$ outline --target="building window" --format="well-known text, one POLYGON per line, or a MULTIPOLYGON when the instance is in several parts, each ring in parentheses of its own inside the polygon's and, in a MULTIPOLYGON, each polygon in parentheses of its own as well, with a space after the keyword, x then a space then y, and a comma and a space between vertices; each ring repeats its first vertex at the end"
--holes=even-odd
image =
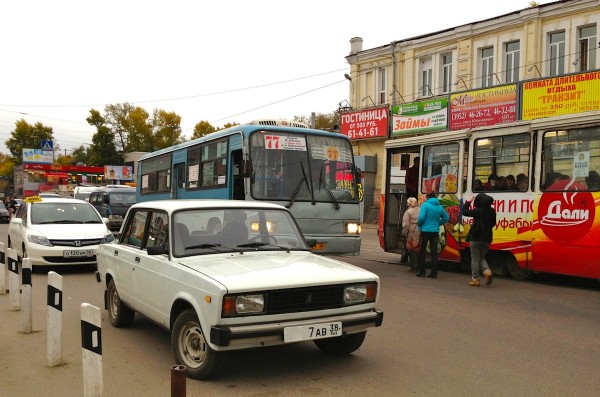
POLYGON ((442 69, 441 78, 442 76, 441 92, 444 94, 450 93, 452 89, 452 54, 450 53, 441 55, 441 61, 442 69))
POLYGON ((549 37, 550 37, 550 65, 549 76, 556 76, 564 74, 565 50, 565 32, 563 31, 561 32, 551 33, 549 37))
POLYGON ((481 49, 481 88, 489 87, 493 86, 493 78, 494 62, 494 58, 493 47, 481 49))
POLYGON ((387 80, 386 69, 384 68, 380 68, 379 67, 377 76, 378 78, 377 86, 378 90, 378 104, 383 104, 387 102, 387 93, 386 89, 387 85, 387 80))
POLYGON ((421 86, 420 93, 422 97, 433 96, 432 90, 431 88, 433 79, 432 62, 432 58, 421 60, 421 82, 420 80, 421 86))
POLYGON ((594 24, 593 26, 583 27, 579 29, 579 46, 577 56, 575 63, 578 71, 586 71, 595 69, 596 61, 596 27, 594 24))
POLYGON ((513 42, 509 42, 505 44, 505 83, 515 83, 519 81, 520 57, 520 44, 518 40, 513 42))

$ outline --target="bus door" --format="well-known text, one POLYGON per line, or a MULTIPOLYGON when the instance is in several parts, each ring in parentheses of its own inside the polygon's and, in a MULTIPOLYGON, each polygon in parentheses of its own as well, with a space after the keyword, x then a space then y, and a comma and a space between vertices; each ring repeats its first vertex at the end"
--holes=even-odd
MULTIPOLYGON (((410 191, 411 181, 406 178, 411 179, 411 173, 410 168, 419 157, 419 146, 411 146, 411 147, 391 149, 387 150, 385 191, 381 195, 379 228, 380 246, 387 252, 394 252, 401 253, 404 247, 402 237, 402 218, 407 206, 406 202, 409 194, 414 194, 410 191)), ((418 183, 418 171, 414 182, 418 183)))
POLYGON ((178 163, 173 165, 173 173, 171 191, 171 199, 176 199, 180 197, 184 197, 183 193, 185 192, 185 180, 186 176, 185 167, 185 163, 178 163))

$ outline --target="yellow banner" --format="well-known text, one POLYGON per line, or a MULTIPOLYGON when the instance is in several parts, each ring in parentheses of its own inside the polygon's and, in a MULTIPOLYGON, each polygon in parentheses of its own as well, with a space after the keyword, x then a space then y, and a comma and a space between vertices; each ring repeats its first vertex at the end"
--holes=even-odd
POLYGON ((600 109, 600 71, 591 72, 526 82, 522 86, 522 113, 521 120, 527 120, 590 111, 600 109))

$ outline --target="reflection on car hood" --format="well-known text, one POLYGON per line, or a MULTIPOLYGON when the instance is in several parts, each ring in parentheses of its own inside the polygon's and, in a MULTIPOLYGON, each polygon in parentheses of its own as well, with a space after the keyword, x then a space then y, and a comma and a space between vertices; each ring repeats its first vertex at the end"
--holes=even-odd
POLYGON ((283 284, 289 287, 298 287, 330 284, 338 282, 347 282, 373 280, 379 280, 375 274, 350 264, 314 254, 305 252, 293 252, 289 254, 284 251, 275 252, 245 252, 242 256, 238 253, 232 254, 219 254, 190 258, 183 258, 178 261, 220 282, 232 292, 254 289, 280 288, 283 284), (311 277, 298 277, 301 273, 311 277))
POLYGON ((28 233, 33 235, 37 231, 42 235, 46 236, 49 240, 58 239, 73 239, 82 240, 96 238, 101 238, 110 233, 106 226, 103 224, 49 224, 47 225, 32 225, 29 229, 28 233))

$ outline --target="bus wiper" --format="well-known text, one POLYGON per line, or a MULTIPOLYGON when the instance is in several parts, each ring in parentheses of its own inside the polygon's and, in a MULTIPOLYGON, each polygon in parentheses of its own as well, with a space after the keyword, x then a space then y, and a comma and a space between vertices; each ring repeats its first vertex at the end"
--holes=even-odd
POLYGON ((336 211, 340 209, 340 206, 338 202, 330 188, 328 186, 323 179, 323 167, 321 167, 319 178, 319 189, 322 185, 324 187, 326 192, 331 200, 334 202, 335 207, 336 211))
POLYGON ((311 194, 312 198, 313 204, 315 204, 314 199, 314 194, 311 190, 309 185, 308 182, 304 168, 303 163, 300 163, 303 176, 299 181, 291 197, 290 201, 286 206, 288 209, 293 205, 302 185, 303 182, 306 183, 307 188, 311 194))

